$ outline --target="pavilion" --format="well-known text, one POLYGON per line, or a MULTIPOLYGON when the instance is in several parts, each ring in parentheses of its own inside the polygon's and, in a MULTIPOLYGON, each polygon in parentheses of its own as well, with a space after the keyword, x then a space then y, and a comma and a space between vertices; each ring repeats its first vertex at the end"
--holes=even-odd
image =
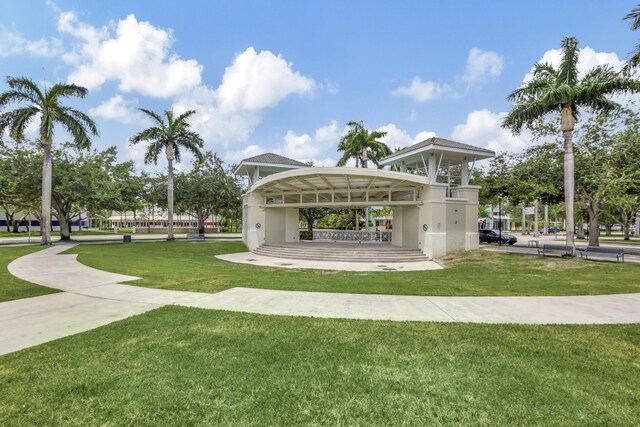
POLYGON ((469 177, 477 161, 493 157, 495 153, 489 150, 441 138, 433 137, 396 152, 380 161, 390 170, 344 167, 316 167, 272 153, 267 153, 243 160, 236 170, 235 174, 247 176, 249 190, 243 197, 243 240, 252 252, 263 245, 299 242, 299 209, 316 207, 357 208, 376 206, 391 206, 393 211, 392 230, 386 239, 379 239, 379 232, 363 231, 354 238, 354 231, 314 232, 314 240, 320 239, 358 241, 386 241, 396 247, 418 249, 430 259, 456 252, 478 248, 478 186, 469 185, 469 177))

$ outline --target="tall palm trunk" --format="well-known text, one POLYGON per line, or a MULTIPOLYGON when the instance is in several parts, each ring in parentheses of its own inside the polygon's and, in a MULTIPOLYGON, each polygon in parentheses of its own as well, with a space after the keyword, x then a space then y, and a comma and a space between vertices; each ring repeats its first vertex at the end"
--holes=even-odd
POLYGON ((173 229, 173 217, 174 205, 173 182, 173 159, 174 161, 173 142, 167 145, 166 151, 168 163, 168 182, 167 193, 168 215, 168 233, 167 240, 175 240, 173 229))
POLYGON ((575 121, 571 107, 566 106, 561 109, 562 120, 561 118, 561 129, 564 141, 564 184, 566 219, 566 246, 571 247, 572 253, 575 251, 574 230, 574 192, 575 188, 574 171, 574 156, 572 139, 575 121))
POLYGON ((44 151, 42 175, 42 189, 41 212, 40 226, 41 238, 41 245, 51 245, 51 206, 52 184, 52 168, 51 141, 43 141, 43 147, 44 151))

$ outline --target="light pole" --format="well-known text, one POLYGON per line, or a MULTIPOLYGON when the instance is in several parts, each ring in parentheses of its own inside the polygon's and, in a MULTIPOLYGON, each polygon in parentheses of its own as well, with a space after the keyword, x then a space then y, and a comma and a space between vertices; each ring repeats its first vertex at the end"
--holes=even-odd
POLYGON ((502 226, 501 207, 502 195, 500 195, 498 196, 499 206, 499 222, 498 226, 499 234, 499 245, 501 246, 503 242, 502 241, 502 226))

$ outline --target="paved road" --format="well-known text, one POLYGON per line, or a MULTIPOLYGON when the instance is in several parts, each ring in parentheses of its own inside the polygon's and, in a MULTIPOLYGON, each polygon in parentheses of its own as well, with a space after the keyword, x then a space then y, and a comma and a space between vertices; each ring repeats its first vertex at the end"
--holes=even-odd
POLYGON ((339 318, 408 321, 545 324, 595 324, 640 323, 640 294, 560 297, 428 297, 284 291, 243 288, 235 288, 215 294, 154 289, 121 284, 138 278, 94 269, 77 262, 76 255, 57 255, 74 245, 59 245, 18 258, 9 265, 9 271, 14 275, 30 282, 62 290, 62 293, 0 303, 0 355, 90 329, 162 306, 170 304, 192 307, 267 314, 339 318))

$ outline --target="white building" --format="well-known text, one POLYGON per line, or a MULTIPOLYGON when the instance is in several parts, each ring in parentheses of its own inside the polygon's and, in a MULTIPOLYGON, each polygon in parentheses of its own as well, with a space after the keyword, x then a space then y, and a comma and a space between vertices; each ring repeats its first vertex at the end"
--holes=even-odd
MULTIPOLYGON (((262 245, 285 242, 297 242, 299 238, 299 209, 311 207, 360 208, 376 206, 391 206, 393 211, 392 230, 388 239, 391 245, 407 248, 419 249, 430 259, 450 253, 478 248, 478 194, 480 187, 469 185, 469 174, 476 161, 493 157, 492 151, 440 138, 431 138, 383 158, 380 165, 393 166, 397 171, 343 167, 310 167, 300 162, 270 153, 242 160, 235 174, 248 176, 250 188, 243 198, 243 240, 252 251, 262 245), (458 176, 453 176, 452 171, 458 171, 458 176)), ((364 231, 361 238, 366 241, 379 235, 364 231)), ((335 232, 330 238, 338 241, 341 235, 335 232)), ((351 232, 345 240, 354 240, 351 232)))

